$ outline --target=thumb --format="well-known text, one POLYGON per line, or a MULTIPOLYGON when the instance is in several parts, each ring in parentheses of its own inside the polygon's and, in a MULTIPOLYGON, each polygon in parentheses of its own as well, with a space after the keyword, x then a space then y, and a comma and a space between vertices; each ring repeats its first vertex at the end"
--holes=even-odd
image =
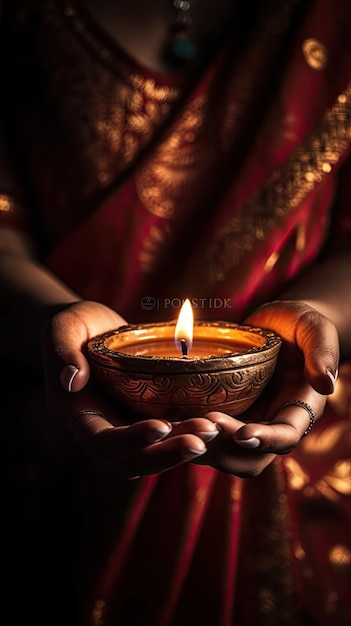
POLYGON ((277 332, 287 344, 296 345, 303 355, 305 376, 313 388, 319 393, 326 395, 333 393, 337 376, 339 357, 339 341, 337 329, 329 319, 310 306, 300 301, 290 301, 278 300, 267 304, 255 311, 248 319, 248 323, 259 325, 277 332))
POLYGON ((89 381, 90 375, 89 363, 84 353, 87 343, 91 337, 112 328, 118 327, 126 323, 124 319, 109 307, 93 301, 80 301, 71 305, 53 317, 43 334, 44 356, 48 373, 56 371, 62 387, 68 392, 77 392, 83 389, 89 381))
POLYGON ((83 353, 82 348, 86 343, 89 338, 88 329, 83 319, 70 308, 59 315, 55 316, 45 334, 44 341, 44 357, 51 372, 56 369, 62 387, 68 392, 76 392, 82 390, 87 383, 90 377, 90 367, 87 359, 83 353))
POLYGON ((63 388, 68 392, 75 392, 79 391, 84 388, 88 381, 90 377, 90 368, 88 362, 80 352, 79 358, 75 358, 76 364, 69 364, 63 367, 60 374, 60 381, 63 388))
POLYGON ((339 351, 339 340, 337 331, 333 323, 325 317, 312 310, 299 319, 296 330, 296 336, 297 344, 303 353, 305 361, 305 375, 313 388, 321 394, 326 395, 333 393, 335 386, 338 371, 339 351))

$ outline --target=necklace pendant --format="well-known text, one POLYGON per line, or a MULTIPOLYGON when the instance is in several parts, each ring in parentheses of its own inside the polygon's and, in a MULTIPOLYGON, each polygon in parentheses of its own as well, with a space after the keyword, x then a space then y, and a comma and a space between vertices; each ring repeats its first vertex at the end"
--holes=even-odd
POLYGON ((172 4, 176 11, 175 21, 171 29, 171 35, 168 47, 168 55, 173 63, 184 63, 192 61, 196 54, 197 50, 196 46, 192 40, 191 36, 192 18, 190 11, 191 9, 191 4, 189 0, 173 0, 172 4))
POLYGON ((173 35, 172 41, 170 45, 170 51, 173 57, 178 60, 183 62, 190 61, 195 57, 196 53, 196 47, 189 36, 187 32, 180 31, 173 35))

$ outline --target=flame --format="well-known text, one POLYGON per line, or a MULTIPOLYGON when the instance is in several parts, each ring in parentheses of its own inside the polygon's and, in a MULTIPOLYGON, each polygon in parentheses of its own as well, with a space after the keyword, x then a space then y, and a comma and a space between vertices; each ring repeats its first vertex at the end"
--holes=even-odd
POLYGON ((193 329, 194 321, 193 310, 189 299, 186 299, 183 304, 180 311, 176 325, 174 338, 177 349, 182 350, 182 342, 185 342, 187 351, 188 354, 191 349, 193 340, 193 329))

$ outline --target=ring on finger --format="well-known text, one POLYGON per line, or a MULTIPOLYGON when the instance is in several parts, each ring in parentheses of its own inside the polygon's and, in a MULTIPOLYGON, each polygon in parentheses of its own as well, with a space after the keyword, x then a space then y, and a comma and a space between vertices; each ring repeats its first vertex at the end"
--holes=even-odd
POLYGON ((304 438, 312 429, 312 428, 316 421, 316 418, 313 410, 311 406, 307 403, 303 401, 297 400, 293 400, 286 403, 280 407, 279 411, 280 411, 287 407, 292 406, 297 406, 303 408, 308 412, 310 420, 309 424, 303 435, 304 438))
POLYGON ((92 415, 99 416, 105 419, 105 415, 101 412, 97 410, 83 410, 79 412, 73 417, 73 418, 69 426, 69 433, 72 434, 73 428, 75 424, 78 420, 79 419, 85 415, 92 415))

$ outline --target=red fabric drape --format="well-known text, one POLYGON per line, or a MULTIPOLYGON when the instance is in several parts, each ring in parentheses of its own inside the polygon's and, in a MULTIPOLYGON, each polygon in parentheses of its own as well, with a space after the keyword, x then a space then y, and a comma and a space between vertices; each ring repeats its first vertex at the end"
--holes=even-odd
MULTIPOLYGON (((350 9, 347 1, 315 0, 303 12, 299 1, 275 3, 272 18, 255 26, 239 56, 230 40, 186 97, 152 149, 144 151, 179 102, 186 85, 136 66, 105 39, 101 54, 102 36, 74 3, 50 1, 22 4, 19 14, 8 3, 5 15, 11 25, 9 47, 17 72, 12 73, 8 100, 18 163, 31 209, 28 216, 47 265, 83 297, 102 300, 136 322, 175 317, 175 302, 189 296, 205 302, 198 315, 241 321, 254 306, 274 297, 322 252, 332 218, 346 246, 349 220, 344 197, 338 198, 339 174, 346 172, 350 142, 351 82, 350 9), (144 297, 154 300, 154 309, 141 306, 144 297), (221 301, 220 308, 211 307, 214 297, 221 301), (276 80, 283 68, 284 81, 276 80), (38 45, 29 46, 33 35, 38 45)), ((238 624, 281 626, 346 626, 351 619, 348 592, 350 553, 348 546, 350 522, 348 475, 350 396, 350 370, 345 366, 325 417, 293 454, 281 459, 255 480, 245 481, 205 467, 189 466, 131 484, 116 481, 113 489, 89 467, 84 468, 79 504, 71 500, 72 510, 65 509, 72 476, 64 477, 60 488, 33 480, 36 506, 20 533, 19 546, 34 545, 33 554, 22 554, 21 574, 27 582, 26 564, 43 586, 47 570, 61 582, 74 561, 73 579, 81 590, 85 624, 92 626, 231 626, 238 624), (56 521, 71 515, 77 524, 83 554, 67 554, 67 562, 60 562, 55 551, 44 554, 43 541, 65 533, 56 521)), ((36 458, 30 466, 32 479, 45 472, 36 458)))

